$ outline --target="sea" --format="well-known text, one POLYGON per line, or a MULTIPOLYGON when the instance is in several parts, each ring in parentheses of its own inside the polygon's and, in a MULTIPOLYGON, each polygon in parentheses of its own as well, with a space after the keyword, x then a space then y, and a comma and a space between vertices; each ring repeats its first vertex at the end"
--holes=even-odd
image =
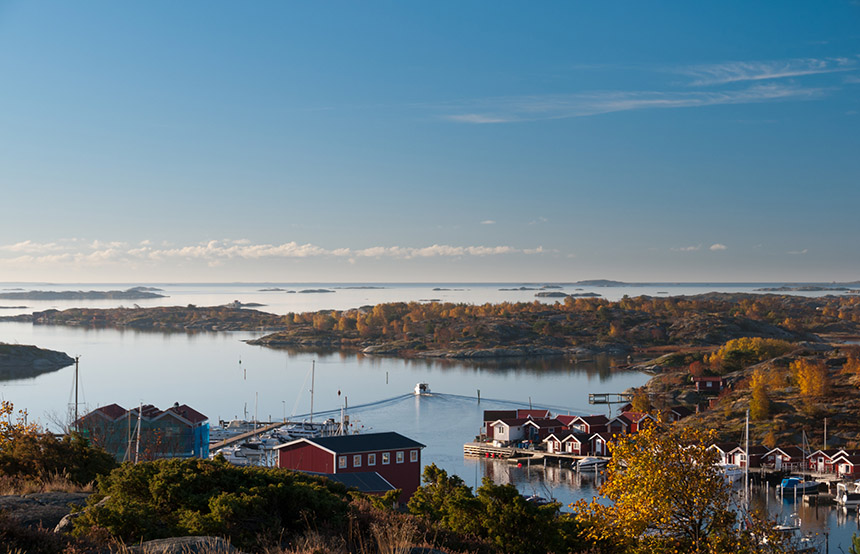
MULTIPOLYGON (((621 368, 627 362, 605 356, 576 359, 561 357, 484 360, 407 360, 363 355, 355 352, 282 350, 249 345, 245 342, 268 332, 162 332, 36 325, 18 322, 0 322, 0 342, 37 345, 79 357, 79 413, 114 402, 128 409, 143 403, 165 408, 183 402, 206 415, 212 424, 233 419, 267 421, 339 418, 343 409, 358 432, 396 431, 424 444, 422 463, 433 463, 477 488, 486 476, 497 483, 512 483, 524 494, 556 499, 565 505, 598 496, 604 477, 599 471, 579 473, 563 465, 516 465, 503 460, 464 457, 462 445, 479 435, 484 409, 549 408, 554 414, 611 414, 609 405, 589 405, 589 393, 619 393, 645 384, 650 376, 621 368), (429 383, 431 395, 415 396, 412 392, 417 382, 429 383)), ((0 299, 0 315, 13 315, 49 309, 224 305, 235 301, 262 304, 254 309, 277 314, 323 310, 339 310, 396 301, 435 301, 475 304, 507 302, 558 302, 558 298, 535 297, 538 292, 590 293, 609 300, 645 295, 658 297, 723 292, 764 293, 757 289, 781 287, 787 283, 651 283, 635 285, 603 286, 555 283, 145 283, 116 284, 0 283, 0 292, 30 291, 123 290, 136 286, 152 287, 165 297, 140 300, 41 301, 0 299)), ((74 366, 32 378, 0 382, 0 397, 27 411, 27 419, 60 431, 74 411, 74 366)), ((829 536, 830 548, 847 550, 852 533, 860 531, 859 514, 780 499, 771 488, 756 491, 756 500, 780 520, 797 513, 805 530, 829 536)), ((809 296, 845 293, 825 290, 785 293, 809 296)))

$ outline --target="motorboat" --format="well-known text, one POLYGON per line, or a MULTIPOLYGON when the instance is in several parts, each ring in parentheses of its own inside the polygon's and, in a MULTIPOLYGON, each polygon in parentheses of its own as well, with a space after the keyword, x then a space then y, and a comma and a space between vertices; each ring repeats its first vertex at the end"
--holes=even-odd
POLYGON ((818 494, 819 492, 819 483, 816 481, 805 481, 800 477, 792 477, 794 476, 784 478, 778 488, 779 493, 784 496, 782 497, 818 494))
POLYGON ((576 463, 576 468, 581 471, 586 470, 592 470, 601 468, 607 466, 608 460, 602 458, 587 456, 581 459, 576 463))
MULTIPOLYGON (((783 542, 789 547, 791 552, 802 553, 812 553, 821 551, 820 535, 809 532, 802 531, 802 523, 800 517, 796 514, 791 514, 785 522, 775 526, 773 529, 783 537, 783 542)), ((765 539, 764 543, 768 543, 765 539)))
POLYGON ((414 390, 414 395, 427 395, 431 393, 430 388, 428 383, 416 383, 414 390))
POLYGON ((853 483, 848 484, 844 483, 837 483, 836 501, 838 505, 847 508, 858 508, 860 505, 860 481, 856 481, 853 483))
POLYGON ((734 483, 743 480, 745 473, 744 469, 739 466, 740 465, 727 463, 725 464, 718 464, 718 468, 728 483, 734 483))

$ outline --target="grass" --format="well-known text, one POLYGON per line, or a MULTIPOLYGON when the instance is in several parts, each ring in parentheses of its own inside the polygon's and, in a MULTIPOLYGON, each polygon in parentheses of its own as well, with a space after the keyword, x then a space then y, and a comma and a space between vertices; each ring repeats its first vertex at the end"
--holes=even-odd
POLYGON ((82 485, 73 482, 64 475, 54 473, 42 478, 28 478, 6 475, 0 475, 0 495, 21 495, 48 492, 81 493, 90 493, 94 490, 93 483, 82 485))

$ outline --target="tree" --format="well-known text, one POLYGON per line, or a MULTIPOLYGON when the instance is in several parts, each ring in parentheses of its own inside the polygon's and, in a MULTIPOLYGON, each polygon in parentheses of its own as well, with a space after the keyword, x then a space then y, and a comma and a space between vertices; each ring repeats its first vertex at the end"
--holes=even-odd
MULTIPOLYGON (((765 545, 758 539, 738 529, 736 512, 731 503, 730 488, 716 464, 716 453, 707 448, 714 434, 691 428, 672 429, 666 432, 651 426, 634 435, 620 436, 611 448, 612 458, 607 469, 607 479, 600 491, 613 504, 581 501, 573 506, 587 526, 586 535, 610 552, 657 553, 780 552, 779 541, 771 540, 765 545)), ((758 520, 754 515, 747 515, 752 520, 758 520)))
POLYGON ((770 415, 771 405, 771 401, 767 389, 767 383, 768 379, 763 370, 757 368, 753 373, 750 379, 750 388, 751 392, 750 407, 750 417, 754 420, 758 421, 766 419, 770 415))
POLYGON ((825 363, 821 360, 815 361, 804 358, 801 358, 792 362, 789 367, 793 378, 800 391, 801 395, 808 398, 818 397, 826 395, 829 390, 830 381, 828 372, 825 363))

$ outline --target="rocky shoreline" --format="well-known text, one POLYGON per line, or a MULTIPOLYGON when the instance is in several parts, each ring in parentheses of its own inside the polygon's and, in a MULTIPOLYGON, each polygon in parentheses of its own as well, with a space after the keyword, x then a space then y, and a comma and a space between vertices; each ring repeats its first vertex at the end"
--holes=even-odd
POLYGON ((74 359, 68 355, 62 352, 44 349, 29 345, 17 345, 0 343, 0 381, 7 380, 30 378, 66 367, 74 363, 74 359))

